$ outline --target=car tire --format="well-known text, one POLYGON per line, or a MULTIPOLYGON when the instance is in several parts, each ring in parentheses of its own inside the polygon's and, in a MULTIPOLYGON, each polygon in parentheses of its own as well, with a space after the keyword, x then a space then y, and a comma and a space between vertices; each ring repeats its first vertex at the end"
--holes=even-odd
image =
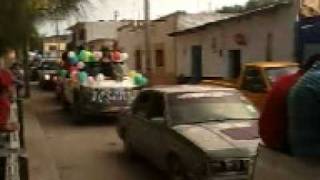
POLYGON ((168 167, 169 179, 172 180, 190 180, 190 179, 186 173, 187 172, 183 165, 178 157, 174 156, 169 156, 168 161, 168 167))

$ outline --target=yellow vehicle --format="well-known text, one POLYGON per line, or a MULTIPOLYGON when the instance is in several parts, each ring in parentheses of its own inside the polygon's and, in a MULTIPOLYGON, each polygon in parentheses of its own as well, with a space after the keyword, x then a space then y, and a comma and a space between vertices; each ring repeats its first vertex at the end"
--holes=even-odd
POLYGON ((298 64, 294 62, 284 62, 278 61, 280 62, 260 62, 250 63, 246 64, 243 70, 239 79, 239 83, 238 85, 240 89, 255 92, 266 92, 270 90, 274 82, 281 76, 297 72, 299 68, 298 69, 298 64))
POLYGON ((225 81, 211 81, 209 82, 205 81, 204 84, 208 84, 220 85, 230 87, 234 87, 239 89, 259 108, 257 109, 262 109, 266 93, 271 89, 274 82, 281 76, 294 73, 298 71, 299 67, 298 63, 293 62, 277 61, 264 62, 257 62, 249 63, 245 64, 242 71, 240 76, 237 80, 225 81))
POLYGON ((260 62, 250 63, 246 64, 242 72, 238 82, 238 88, 256 105, 258 109, 262 109, 264 105, 266 94, 271 89, 274 82, 280 77, 284 75, 296 73, 299 69, 298 64, 294 62, 284 62, 278 61, 280 62, 260 62))

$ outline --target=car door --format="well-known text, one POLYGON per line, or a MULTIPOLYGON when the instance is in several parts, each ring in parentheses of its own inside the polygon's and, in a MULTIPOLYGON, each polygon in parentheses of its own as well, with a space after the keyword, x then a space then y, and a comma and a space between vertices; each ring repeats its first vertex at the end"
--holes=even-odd
POLYGON ((130 119, 129 117, 127 124, 126 135, 127 141, 130 141, 131 144, 135 150, 142 154, 144 152, 146 144, 144 140, 145 136, 146 128, 145 123, 144 123, 147 117, 148 107, 150 103, 151 99, 151 95, 149 91, 142 91, 138 96, 132 106, 130 119))
POLYGON ((151 99, 148 111, 147 116, 148 117, 143 120, 143 124, 146 128, 145 127, 144 137, 144 141, 147 145, 145 147, 148 153, 147 155, 155 164, 160 165, 164 157, 162 152, 166 152, 166 147, 162 145, 164 145, 163 138, 162 134, 166 132, 167 126, 166 127, 165 112, 165 103, 163 94, 159 92, 152 92, 151 95, 151 99))

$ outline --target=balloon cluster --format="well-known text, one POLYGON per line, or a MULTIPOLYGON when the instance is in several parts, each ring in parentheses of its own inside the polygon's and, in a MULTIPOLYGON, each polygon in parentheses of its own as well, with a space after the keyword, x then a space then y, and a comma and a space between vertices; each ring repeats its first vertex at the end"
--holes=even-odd
POLYGON ((135 71, 130 71, 129 73, 129 77, 133 79, 134 84, 137 86, 146 86, 148 83, 148 79, 144 76, 142 74, 138 73, 135 71))

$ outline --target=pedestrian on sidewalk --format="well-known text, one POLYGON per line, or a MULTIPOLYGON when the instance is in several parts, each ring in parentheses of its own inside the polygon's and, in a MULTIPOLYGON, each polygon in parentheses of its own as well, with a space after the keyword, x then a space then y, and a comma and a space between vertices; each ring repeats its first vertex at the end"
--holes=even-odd
POLYGON ((5 49, 7 50, 3 51, 3 55, 0 59, 1 63, 0 70, 0 132, 10 132, 15 131, 18 129, 18 125, 15 123, 9 123, 10 113, 11 99, 13 94, 13 90, 14 82, 11 72, 7 69, 4 68, 4 64, 3 62, 5 61, 7 66, 11 61, 13 61, 15 57, 11 54, 13 54, 13 50, 9 49, 5 49))

